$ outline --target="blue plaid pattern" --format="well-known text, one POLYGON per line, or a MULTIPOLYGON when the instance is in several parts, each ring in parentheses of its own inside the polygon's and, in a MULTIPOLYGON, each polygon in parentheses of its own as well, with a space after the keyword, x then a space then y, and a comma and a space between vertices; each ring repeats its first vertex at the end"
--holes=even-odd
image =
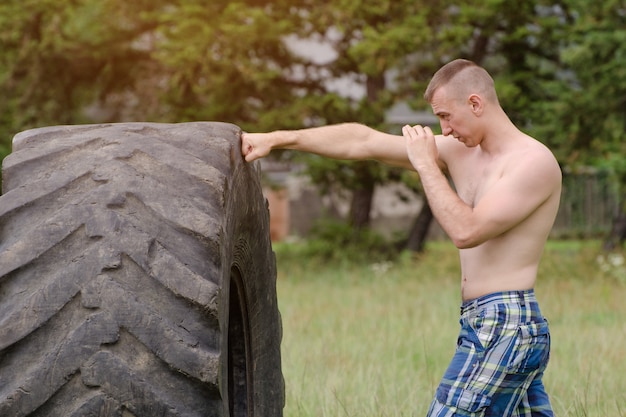
POLYGON ((465 303, 461 307, 461 329, 455 354, 438 388, 428 413, 428 417, 496 417, 512 416, 530 417, 554 415, 542 382, 542 376, 549 360, 550 338, 547 320, 542 316, 533 290, 493 293, 465 303))

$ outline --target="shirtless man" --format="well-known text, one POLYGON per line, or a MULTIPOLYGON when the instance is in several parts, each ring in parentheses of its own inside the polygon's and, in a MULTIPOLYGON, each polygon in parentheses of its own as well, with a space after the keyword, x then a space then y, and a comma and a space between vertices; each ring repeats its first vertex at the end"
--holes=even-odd
POLYGON ((351 123, 299 130, 242 135, 242 152, 248 162, 265 156, 273 149, 290 149, 309 152, 337 159, 372 159, 417 171, 435 217, 459 250, 461 266, 461 329, 455 354, 437 390, 428 416, 553 416, 552 410, 541 379, 549 358, 550 339, 547 321, 541 314, 533 291, 540 258, 558 209, 561 187, 561 171, 553 155, 544 145, 517 129, 500 106, 492 78, 484 69, 469 61, 455 60, 444 66, 434 75, 424 95, 440 121, 443 135, 434 135, 428 126, 403 127, 403 137, 386 134, 359 124, 351 123), (449 184, 446 175, 452 179, 454 190, 449 184))

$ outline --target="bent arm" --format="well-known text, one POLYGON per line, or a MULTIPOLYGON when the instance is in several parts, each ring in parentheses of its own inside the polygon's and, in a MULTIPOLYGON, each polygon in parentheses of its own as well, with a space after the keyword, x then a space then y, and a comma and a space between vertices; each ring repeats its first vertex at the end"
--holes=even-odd
MULTIPOLYGON (((407 140, 407 154, 419 174, 427 198, 435 217, 458 248, 463 249, 477 246, 512 229, 530 216, 550 199, 557 202, 560 194, 561 175, 559 166, 551 153, 546 149, 536 147, 518 156, 514 161, 510 161, 506 170, 490 187, 482 192, 477 202, 471 205, 461 199, 452 188, 438 165, 438 151, 447 149, 437 139, 428 128, 404 126, 403 132, 407 140)), ((546 215, 544 220, 551 226, 553 219, 546 215)))
POLYGON ((312 153, 334 159, 355 160, 373 159, 391 165, 414 169, 407 156, 404 137, 389 134, 378 131, 358 123, 347 123, 299 130, 276 131, 268 133, 242 133, 242 154, 248 162, 267 156, 272 149, 288 149, 312 153))
MULTIPOLYGON (((560 172, 557 165, 545 157, 544 160, 525 161, 502 177, 486 191, 474 207, 467 204, 453 191, 441 172, 433 167, 420 169, 419 173, 432 210, 440 224, 458 248, 463 249, 477 246, 510 230, 533 214, 550 199, 560 192, 560 172)), ((553 219, 546 218, 550 225, 553 219)))

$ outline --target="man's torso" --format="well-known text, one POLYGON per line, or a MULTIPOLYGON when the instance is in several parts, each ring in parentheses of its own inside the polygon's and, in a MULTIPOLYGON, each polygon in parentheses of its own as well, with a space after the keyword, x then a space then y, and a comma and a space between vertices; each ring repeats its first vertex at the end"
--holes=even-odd
MULTIPOLYGON (((526 218, 509 230, 475 247, 467 249, 460 249, 460 255, 462 278, 462 296, 465 301, 487 294, 500 291, 521 290, 529 289, 534 287, 538 265, 544 245, 555 218, 560 198, 560 190, 555 190, 549 198, 526 218)), ((469 207, 474 207, 488 190, 518 162, 519 154, 513 151, 497 157, 487 156, 479 147, 471 148, 464 147, 450 156, 447 162, 448 171, 458 195, 469 207)), ((549 152, 529 137, 524 146, 538 147, 531 152, 549 152)))

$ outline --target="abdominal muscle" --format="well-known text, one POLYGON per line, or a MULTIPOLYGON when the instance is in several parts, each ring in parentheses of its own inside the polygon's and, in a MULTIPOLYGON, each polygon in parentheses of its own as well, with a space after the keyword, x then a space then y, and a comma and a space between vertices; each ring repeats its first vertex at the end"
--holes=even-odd
POLYGON ((535 284, 538 266, 544 244, 532 245, 518 244, 513 247, 509 247, 507 239, 503 237, 483 243, 477 247, 460 250, 460 258, 462 278, 461 287, 461 294, 464 301, 466 301, 496 292, 532 289, 535 284))

